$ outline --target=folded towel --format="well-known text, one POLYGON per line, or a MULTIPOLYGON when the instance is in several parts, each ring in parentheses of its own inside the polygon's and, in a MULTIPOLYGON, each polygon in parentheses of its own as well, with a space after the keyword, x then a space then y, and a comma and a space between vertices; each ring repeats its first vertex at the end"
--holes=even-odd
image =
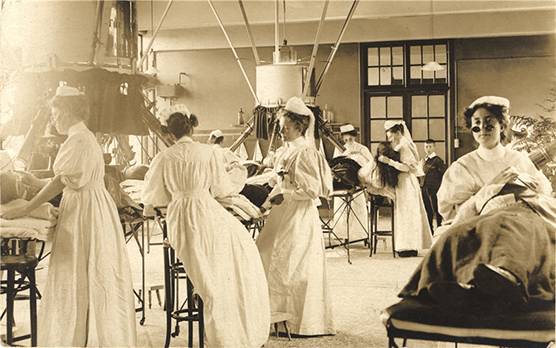
MULTIPOLYGON (((30 213, 26 216, 32 218, 50 220, 56 220, 58 216, 58 209, 51 204, 47 202, 48 203, 44 203, 35 209, 30 213)), ((22 208, 28 201, 21 199, 16 199, 8 203, 0 205, 2 210, 5 208, 12 209, 22 208)))
POLYGON ((36 230, 37 232, 42 234, 46 234, 48 229, 54 227, 56 224, 56 220, 49 220, 32 218, 26 217, 10 220, 0 218, 0 226, 2 230, 3 235, 3 229, 8 227, 23 228, 36 230))

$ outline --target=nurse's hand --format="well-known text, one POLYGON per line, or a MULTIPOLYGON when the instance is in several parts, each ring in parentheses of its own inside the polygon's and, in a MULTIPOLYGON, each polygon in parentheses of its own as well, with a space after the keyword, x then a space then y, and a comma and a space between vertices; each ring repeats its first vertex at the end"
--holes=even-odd
POLYGON ((279 205, 283 202, 284 198, 284 197, 282 193, 279 194, 275 196, 270 199, 270 203, 273 205, 279 205))
POLYGON ((509 182, 512 181, 516 180, 519 175, 518 171, 513 167, 509 166, 508 166, 492 179, 488 184, 489 185, 504 185, 509 182))
POLYGON ((389 164, 390 160, 391 159, 383 155, 381 155, 378 157, 378 161, 383 162, 381 163, 389 164))
POLYGON ((24 171, 13 171, 21 178, 21 182, 26 185, 34 187, 42 188, 44 186, 41 180, 34 176, 32 173, 24 171))
POLYGON ((10 220, 20 218, 25 216, 29 214, 29 211, 27 205, 23 207, 3 208, 1 212, 1 218, 4 219, 10 220))

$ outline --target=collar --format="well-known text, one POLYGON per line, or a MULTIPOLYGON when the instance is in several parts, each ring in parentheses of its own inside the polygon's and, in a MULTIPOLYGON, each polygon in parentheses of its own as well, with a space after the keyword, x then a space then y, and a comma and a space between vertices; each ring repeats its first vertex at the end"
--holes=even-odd
POLYGON ((431 159, 437 156, 435 152, 431 153, 430 155, 426 155, 425 158, 425 160, 431 159))
POLYGON ((179 139, 178 139, 177 143, 189 142, 193 142, 192 138, 188 136, 183 136, 179 139))
POLYGON ((503 146, 499 143, 497 146, 492 149, 487 149, 480 146, 477 150, 479 157, 487 161, 497 160, 505 155, 505 150, 503 146))
POLYGON ((213 144, 212 147, 216 149, 222 148, 222 146, 218 144, 213 144))
POLYGON ((303 136, 301 136, 296 139, 290 142, 290 148, 298 148, 306 144, 306 138, 303 136))
POLYGON ((83 130, 87 130, 88 129, 82 120, 72 126, 68 129, 68 136, 76 133, 83 130))

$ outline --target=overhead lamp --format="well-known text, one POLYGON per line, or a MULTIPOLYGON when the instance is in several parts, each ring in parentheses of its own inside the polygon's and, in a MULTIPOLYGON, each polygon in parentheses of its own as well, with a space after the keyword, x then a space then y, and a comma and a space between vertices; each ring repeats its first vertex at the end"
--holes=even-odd
POLYGON ((426 71, 440 71, 445 69, 444 67, 437 62, 435 61, 431 61, 426 63, 421 67, 421 70, 426 71))
MULTIPOLYGON (((153 57, 151 66, 143 73, 150 75, 157 76, 155 75, 161 72, 160 70, 156 68, 156 52, 153 50, 151 50, 152 54, 153 57)), ((151 0, 150 6, 151 6, 150 10, 151 20, 151 34, 154 35, 154 24, 153 17, 154 11, 153 7, 155 1, 151 0)))
MULTIPOLYGON (((433 60, 433 61, 426 62, 421 68, 421 70, 426 71, 441 71, 445 69, 444 67, 437 62, 433 60)), ((430 20, 431 36, 434 41, 435 36, 434 33, 434 25, 433 4, 433 0, 430 0, 430 20)))

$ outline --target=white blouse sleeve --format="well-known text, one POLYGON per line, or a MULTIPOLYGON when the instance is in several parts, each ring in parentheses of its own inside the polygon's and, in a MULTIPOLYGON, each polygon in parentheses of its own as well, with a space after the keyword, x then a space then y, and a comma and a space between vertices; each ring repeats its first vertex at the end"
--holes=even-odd
POLYGON ((150 167, 145 176, 146 185, 145 186, 142 193, 142 202, 146 205, 151 205, 155 207, 166 207, 171 201, 171 195, 166 186, 164 180, 164 164, 165 160, 163 151, 162 153, 157 154, 151 163, 150 167))
POLYGON ((332 177, 330 169, 328 165, 320 153, 313 149, 303 149, 298 155, 295 161, 293 170, 294 176, 293 180, 296 184, 297 188, 288 192, 284 192, 284 194, 290 194, 294 200, 305 200, 309 199, 314 200, 321 196, 325 197, 329 195, 332 189, 332 177))
POLYGON ((374 161, 374 159, 370 151, 366 146, 362 145, 362 149, 361 151, 363 158, 364 156, 366 160, 370 162, 373 161, 374 161))
POLYGON ((221 198, 230 196, 234 194, 234 187, 231 180, 230 175, 226 171, 224 162, 225 160, 222 154, 219 154, 218 151, 212 151, 211 155, 210 164, 210 170, 212 175, 210 189, 212 196, 216 198, 221 198))
POLYGON ((91 160, 93 153, 93 146, 99 146, 90 142, 88 137, 71 136, 62 145, 59 152, 56 157, 55 162, 53 167, 55 174, 61 176, 61 182, 66 186, 72 189, 79 189, 92 180, 92 176, 93 170, 92 166, 95 165, 95 161, 91 160))
POLYGON ((479 187, 475 179, 465 166, 455 161, 445 173, 441 185, 437 194, 439 212, 448 223, 451 219, 453 223, 470 218, 478 215, 486 202, 492 197, 499 193, 504 185, 486 185, 479 187))

